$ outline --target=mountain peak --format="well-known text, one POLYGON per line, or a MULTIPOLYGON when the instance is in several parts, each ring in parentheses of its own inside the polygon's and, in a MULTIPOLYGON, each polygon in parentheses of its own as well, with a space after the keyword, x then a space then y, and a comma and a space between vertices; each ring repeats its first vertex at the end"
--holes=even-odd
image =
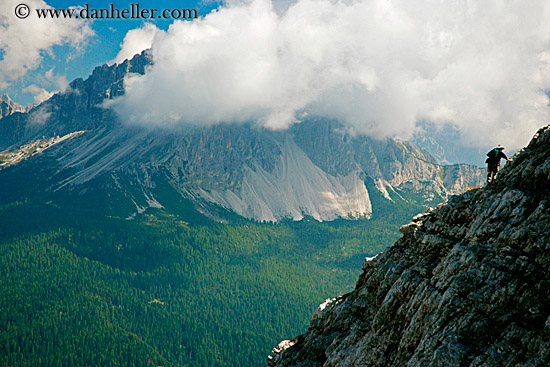
POLYGON ((1 96, 0 94, 0 119, 6 116, 8 116, 16 112, 26 112, 26 108, 12 101, 10 97, 6 94, 2 94, 1 96))
POLYGON ((550 125, 539 130, 529 145, 504 167, 499 178, 486 187, 455 196, 433 210, 415 217, 411 223, 402 227, 403 237, 384 253, 365 261, 362 273, 353 292, 324 303, 314 315, 308 332, 290 342, 281 343, 268 358, 267 366, 465 366, 550 365, 550 247, 550 125))

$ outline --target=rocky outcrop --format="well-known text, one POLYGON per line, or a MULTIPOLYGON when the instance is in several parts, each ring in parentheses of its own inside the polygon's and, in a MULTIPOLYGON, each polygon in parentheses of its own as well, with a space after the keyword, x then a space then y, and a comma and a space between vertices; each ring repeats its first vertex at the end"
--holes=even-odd
POLYGON ((22 106, 12 101, 10 97, 6 94, 2 95, 0 95, 0 119, 4 118, 2 117, 8 116, 16 112, 24 112, 26 111, 25 107, 22 106))
POLYGON ((452 197, 443 205, 415 217, 411 223, 401 228, 403 235, 391 248, 376 257, 365 261, 362 273, 353 292, 326 302, 316 311, 306 334, 280 344, 267 359, 268 367, 292 366, 550 366, 550 125, 539 131, 529 145, 505 166, 497 180, 485 187, 452 197))

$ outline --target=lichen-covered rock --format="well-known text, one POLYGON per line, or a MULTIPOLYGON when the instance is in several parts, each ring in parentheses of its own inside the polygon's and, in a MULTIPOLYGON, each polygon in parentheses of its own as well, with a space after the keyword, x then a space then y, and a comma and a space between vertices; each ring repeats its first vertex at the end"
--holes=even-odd
POLYGON ((485 188, 470 191, 460 196, 454 196, 434 210, 414 218, 412 222, 401 229, 404 236, 385 252, 365 262, 362 273, 353 292, 325 304, 322 310, 317 311, 306 334, 295 339, 291 345, 272 352, 266 364, 270 366, 550 366, 550 125, 539 131, 527 148, 503 169, 499 178, 485 188))

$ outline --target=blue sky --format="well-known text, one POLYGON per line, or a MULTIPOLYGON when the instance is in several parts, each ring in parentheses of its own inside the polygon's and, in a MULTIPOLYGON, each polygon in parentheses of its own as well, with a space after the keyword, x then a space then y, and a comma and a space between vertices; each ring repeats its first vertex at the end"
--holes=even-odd
MULTIPOLYGON (((41 60, 37 67, 29 69, 25 74, 14 80, 10 80, 8 87, 0 88, 0 94, 6 93, 16 102, 23 105, 32 104, 35 100, 34 92, 39 88, 52 92, 56 91, 66 83, 78 78, 86 78, 92 71, 96 67, 113 60, 119 52, 124 38, 129 30, 143 27, 145 22, 153 23, 158 29, 166 30, 174 20, 149 19, 145 20, 123 19, 95 19, 87 22, 93 34, 87 35, 83 41, 76 46, 62 42, 53 45, 49 45, 40 51, 41 60), (38 88, 28 88, 33 85, 38 88)), ((198 9, 200 16, 203 17, 222 4, 217 1, 162 0, 82 0, 45 0, 45 3, 53 8, 62 9, 78 6, 84 7, 87 2, 92 9, 108 8, 112 3, 119 9, 130 8, 130 4, 139 3, 141 8, 174 9, 198 9)), ((16 5, 28 3, 23 0, 0 8, 0 15, 13 15, 1 13, 13 13, 16 5)), ((42 22, 44 21, 30 18, 18 22, 42 22)), ((0 60, 4 52, 0 46, 0 60)))

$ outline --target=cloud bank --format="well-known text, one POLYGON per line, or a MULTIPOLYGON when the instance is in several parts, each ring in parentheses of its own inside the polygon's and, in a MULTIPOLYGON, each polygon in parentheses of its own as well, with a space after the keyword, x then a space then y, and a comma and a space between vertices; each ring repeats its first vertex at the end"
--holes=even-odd
POLYGON ((411 137, 417 121, 426 120, 442 125, 449 123, 455 125, 472 145, 505 144, 511 149, 524 146, 538 127, 549 122, 548 96, 543 92, 550 87, 550 3, 546 0, 517 1, 487 0, 482 1, 464 0, 354 0, 299 0, 283 12, 276 12, 270 0, 253 0, 245 2, 234 2, 192 22, 175 21, 167 31, 156 32, 151 49, 154 64, 144 76, 131 75, 126 80, 126 95, 112 104, 126 120, 148 125, 213 124, 223 122, 256 121, 270 128, 286 128, 306 113, 340 119, 357 130, 376 136, 411 137))
MULTIPOLYGON (((11 83, 22 77, 30 71, 38 68, 43 60, 45 53, 53 56, 52 47, 60 45, 67 45, 77 50, 81 48, 89 37, 95 34, 87 23, 76 19, 38 19, 35 10, 50 8, 43 0, 28 0, 24 2, 17 0, 0 0, 0 90, 7 88, 11 83), (16 8, 20 3, 28 6, 30 12, 28 17, 24 19, 16 18, 16 8)), ((35 94, 35 101, 44 98, 49 92, 38 86, 29 86, 28 91, 35 94)), ((49 70, 45 75, 45 79, 62 78, 53 76, 53 71, 49 70)), ((22 14, 26 14, 22 9, 22 14)))
POLYGON ((135 55, 140 53, 144 50, 151 48, 155 36, 160 30, 156 26, 151 23, 145 23, 142 27, 128 31, 122 42, 120 51, 114 59, 109 62, 109 64, 120 63, 127 59, 131 59, 135 55))

